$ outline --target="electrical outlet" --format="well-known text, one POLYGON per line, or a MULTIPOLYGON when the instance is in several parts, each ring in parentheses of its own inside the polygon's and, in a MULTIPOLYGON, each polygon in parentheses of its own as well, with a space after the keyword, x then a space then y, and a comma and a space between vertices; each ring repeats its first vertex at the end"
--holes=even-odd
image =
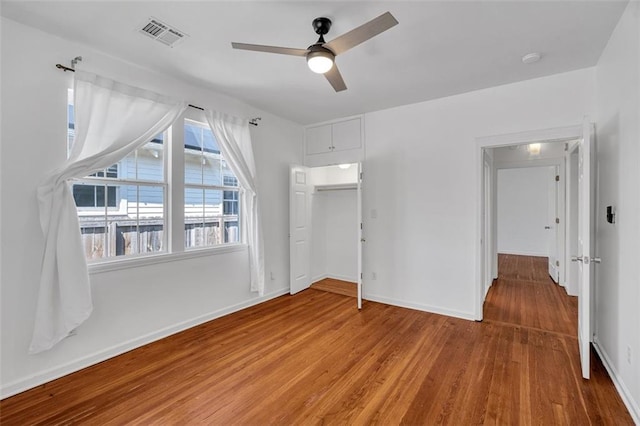
POLYGON ((631 347, 629 346, 627 346, 627 360, 628 364, 631 364, 631 347))
POLYGON ((376 272, 372 272, 372 280, 376 280, 377 279, 377 275, 376 272))

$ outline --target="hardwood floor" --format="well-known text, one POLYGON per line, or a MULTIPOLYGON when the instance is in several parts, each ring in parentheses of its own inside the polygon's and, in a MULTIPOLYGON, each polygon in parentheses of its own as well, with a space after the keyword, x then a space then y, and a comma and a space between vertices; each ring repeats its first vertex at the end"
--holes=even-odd
POLYGON ((355 298, 357 297, 357 283, 346 281, 329 278, 327 278, 316 282, 311 285, 310 288, 317 290, 325 291, 355 298))
POLYGON ((577 297, 568 296, 564 288, 554 283, 549 276, 546 257, 536 257, 499 254, 498 259, 498 277, 487 296, 484 306, 484 322, 498 322, 522 326, 546 331, 559 333, 577 338, 577 314, 578 304, 577 297))
MULTIPOLYGON (((633 424, 600 361, 593 355, 592 380, 581 380, 576 337, 564 332, 572 327, 567 325, 557 331, 546 331, 547 321, 528 319, 536 315, 498 314, 500 301, 515 307, 520 286, 504 293, 504 297, 490 295, 497 320, 474 322, 369 302, 358 312, 350 297, 309 289, 294 296, 284 296, 188 330, 7 399, 0 403, 0 422, 4 425, 45 424, 255 424, 453 424, 633 424), (533 326, 513 322, 525 317, 533 326)), ((573 316, 567 319, 560 315, 558 321, 576 321, 573 316)), ((491 291, 502 291, 502 280, 491 291)))

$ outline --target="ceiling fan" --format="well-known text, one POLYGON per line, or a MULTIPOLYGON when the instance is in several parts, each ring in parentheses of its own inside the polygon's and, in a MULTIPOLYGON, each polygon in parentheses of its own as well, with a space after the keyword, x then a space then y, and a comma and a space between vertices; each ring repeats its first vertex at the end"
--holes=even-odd
POLYGON ((340 54, 385 31, 398 24, 398 22, 389 11, 374 19, 326 43, 323 36, 329 32, 332 22, 329 18, 320 17, 313 20, 312 25, 316 33, 320 36, 317 42, 306 49, 302 49, 272 46, 241 43, 232 42, 232 48, 247 50, 306 57, 309 68, 314 72, 324 75, 337 93, 347 88, 335 62, 335 57, 340 54))

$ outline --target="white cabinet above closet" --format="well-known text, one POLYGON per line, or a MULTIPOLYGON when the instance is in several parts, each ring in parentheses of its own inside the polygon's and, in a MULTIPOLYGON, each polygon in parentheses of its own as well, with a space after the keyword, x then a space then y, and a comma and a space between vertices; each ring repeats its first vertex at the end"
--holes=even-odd
POLYGON ((305 133, 305 165, 310 166, 318 166, 358 162, 364 160, 363 120, 361 116, 307 127, 305 133))

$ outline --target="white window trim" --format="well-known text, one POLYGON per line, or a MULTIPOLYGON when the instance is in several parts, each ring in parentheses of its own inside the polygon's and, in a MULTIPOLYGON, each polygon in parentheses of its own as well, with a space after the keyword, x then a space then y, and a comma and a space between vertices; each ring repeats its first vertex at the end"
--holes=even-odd
POLYGON ((88 264, 88 270, 90 275, 126 269, 142 267, 157 264, 191 259, 243 251, 247 250, 248 245, 238 243, 236 244, 225 244, 200 248, 194 248, 177 253, 172 253, 162 252, 155 254, 144 254, 132 255, 108 258, 104 260, 93 262, 88 264))

